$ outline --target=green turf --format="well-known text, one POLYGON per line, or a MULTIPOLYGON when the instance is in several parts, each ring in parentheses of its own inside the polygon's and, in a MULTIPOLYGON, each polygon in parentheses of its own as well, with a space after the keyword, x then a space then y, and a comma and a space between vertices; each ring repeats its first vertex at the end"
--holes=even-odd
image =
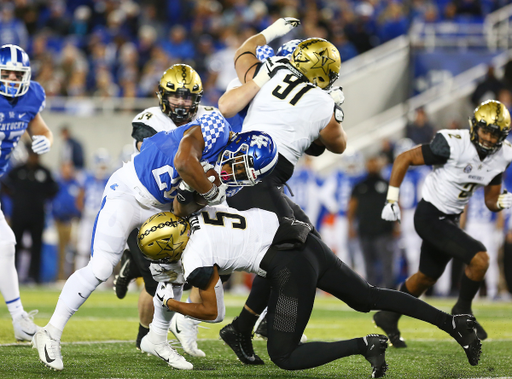
MULTIPOLYGON (((39 362, 36 351, 27 343, 15 343, 10 318, 5 306, 0 311, 0 378, 165 378, 241 378, 368 378, 371 372, 369 363, 360 356, 348 357, 314 369, 289 372, 280 369, 271 362, 266 351, 266 343, 261 340, 254 340, 255 350, 265 362, 265 366, 253 367, 242 365, 228 347, 218 340, 218 330, 239 313, 245 298, 232 296, 226 297, 227 313, 225 322, 218 324, 205 324, 199 330, 199 346, 208 355, 204 358, 185 357, 195 366, 193 371, 179 371, 171 368, 157 358, 142 354, 133 347, 138 325, 137 312, 137 294, 130 292, 124 300, 118 300, 112 291, 96 291, 68 323, 62 338, 62 351, 65 369, 61 372, 50 371, 39 362)), ((475 315, 488 331, 490 338, 483 342, 483 351, 480 364, 475 367, 470 366, 460 346, 447 335, 433 326, 407 317, 401 318, 400 327, 409 347, 405 349, 388 348, 386 359, 389 365, 387 378, 461 378, 512 377, 512 304, 504 302, 493 303, 480 300, 474 304, 475 315)), ((357 313, 332 297, 319 296, 310 322, 305 332, 309 340, 323 340, 330 341, 353 338, 381 331, 372 324, 371 314, 357 313)), ((22 288, 22 299, 27 310, 40 309, 35 321, 40 325, 45 325, 51 316, 59 294, 57 290, 45 288, 34 289, 22 288)), ((426 300, 444 311, 449 311, 455 300, 426 300)))

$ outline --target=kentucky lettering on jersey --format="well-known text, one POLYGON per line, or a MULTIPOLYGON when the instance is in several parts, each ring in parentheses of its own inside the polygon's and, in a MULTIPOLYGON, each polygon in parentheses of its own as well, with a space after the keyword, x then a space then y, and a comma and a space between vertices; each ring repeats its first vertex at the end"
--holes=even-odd
POLYGON ((16 147, 20 138, 24 133, 28 126, 29 122, 33 120, 37 114, 43 110, 45 106, 45 94, 44 90, 38 82, 31 81, 30 86, 26 94, 18 98, 11 102, 4 96, 0 96, 0 177, 7 171, 9 158, 12 152, 16 147))
POLYGON ((470 139, 470 130, 442 130, 438 132, 444 137, 450 146, 450 156, 445 164, 433 167, 432 172, 427 175, 423 188, 422 194, 424 199, 446 214, 457 214, 461 213, 475 190, 480 187, 486 186, 497 176, 505 170, 512 160, 512 146, 508 141, 504 142, 502 148, 495 153, 488 156, 481 162, 476 149, 470 139))
POLYGON ((158 201, 163 204, 172 202, 177 192, 177 187, 182 180, 174 166, 174 159, 184 134, 187 130, 196 125, 200 125, 205 145, 201 160, 206 161, 214 165, 219 154, 228 143, 231 129, 229 124, 219 111, 207 113, 188 124, 172 130, 159 132, 153 136, 145 139, 141 147, 141 152, 134 157, 134 166, 139 180, 158 201))

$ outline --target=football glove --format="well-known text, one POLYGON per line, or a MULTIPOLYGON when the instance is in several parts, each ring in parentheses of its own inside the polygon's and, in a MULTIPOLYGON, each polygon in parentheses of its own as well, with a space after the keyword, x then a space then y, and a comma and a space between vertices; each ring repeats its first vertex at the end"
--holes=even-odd
POLYGON ((289 62, 287 58, 276 56, 266 59, 263 63, 258 72, 254 77, 253 80, 260 88, 274 76, 278 70, 288 68, 289 62))
POLYGON ((508 191, 504 189, 504 192, 499 195, 497 203, 497 207, 500 209, 508 209, 512 207, 512 193, 508 193, 508 191))
MULTIPOLYGON (((183 191, 192 192, 196 191, 194 189, 183 180, 182 180, 178 186, 178 190, 183 191)), ((214 167, 213 165, 206 161, 201 162, 201 164, 205 173, 207 172, 214 167)), ((208 180, 213 183, 215 181, 215 177, 214 176, 210 176, 209 178, 208 176, 208 180)))
POLYGON ((167 301, 174 298, 174 296, 173 287, 171 283, 159 283, 157 287, 157 292, 156 290, 155 296, 160 304, 161 304, 162 308, 167 309, 169 309, 167 305, 167 301))
POLYGON ((34 153, 41 155, 50 151, 51 144, 49 140, 46 136, 40 135, 35 135, 31 138, 33 139, 32 146, 31 146, 34 153))
POLYGON ((180 261, 172 263, 150 263, 150 271, 154 280, 158 282, 170 282, 178 284, 182 284, 185 283, 182 266, 180 261))
POLYGON ((289 17, 284 17, 286 18, 281 18, 276 21, 260 33, 265 37, 267 45, 268 44, 275 39, 283 36, 289 32, 296 27, 300 25, 300 20, 295 18, 289 17))
POLYGON ((213 186, 207 193, 201 194, 208 203, 210 205, 218 205, 224 202, 226 198, 226 193, 227 185, 222 183, 220 186, 216 186, 214 183, 213 186))
POLYGON ((387 221, 400 221, 401 217, 401 214, 399 206, 397 202, 388 201, 382 211, 381 218, 387 221))

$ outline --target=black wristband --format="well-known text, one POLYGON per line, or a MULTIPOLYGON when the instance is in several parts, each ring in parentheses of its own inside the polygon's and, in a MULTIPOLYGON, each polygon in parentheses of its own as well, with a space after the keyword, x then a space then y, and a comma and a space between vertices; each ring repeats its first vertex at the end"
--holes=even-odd
POLYGON ((179 203, 184 205, 187 204, 192 203, 190 202, 194 201, 194 193, 189 191, 178 188, 176 197, 179 203))

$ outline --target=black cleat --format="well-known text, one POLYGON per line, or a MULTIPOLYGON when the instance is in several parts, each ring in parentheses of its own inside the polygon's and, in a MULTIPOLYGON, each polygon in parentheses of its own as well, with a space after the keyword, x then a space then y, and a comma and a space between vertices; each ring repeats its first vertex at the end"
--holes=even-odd
POLYGON ((121 268, 119 274, 115 276, 113 284, 113 288, 116 294, 119 299, 123 299, 125 297, 128 290, 128 286, 131 281, 136 278, 130 276, 130 272, 132 260, 131 259, 130 254, 126 249, 123 253, 121 260, 121 268))
POLYGON ((388 366, 385 361, 385 353, 388 346, 387 342, 388 340, 387 336, 376 334, 370 334, 363 338, 363 339, 367 346, 367 349, 364 355, 367 361, 371 362, 372 370, 372 378, 379 378, 384 376, 388 366))
POLYGON ((255 354, 252 344, 252 337, 250 333, 246 334, 241 333, 235 330, 233 324, 229 324, 220 330, 219 334, 221 338, 235 353, 240 361, 245 364, 254 365, 260 365, 264 364, 263 360, 259 356, 255 354))
MULTIPOLYGON (((478 337, 481 341, 487 339, 488 335, 487 333, 478 321, 475 320, 476 324, 475 326, 477 335, 478 337)), ((472 311, 467 309, 463 309, 459 308, 458 309, 456 305, 452 308, 451 314, 453 315, 466 314, 473 315, 472 311)))
POLYGON ((265 315, 258 325, 254 333, 262 338, 266 340, 268 339, 267 326, 267 316, 265 313, 265 315))
POLYGON ((376 326, 381 328, 386 334, 389 338, 391 345, 396 348, 406 348, 407 346, 405 342, 401 337, 400 332, 398 328, 398 321, 397 314, 393 312, 385 311, 379 311, 373 315, 373 319, 376 326))
POLYGON ((452 326, 453 330, 449 333, 463 348, 467 356, 469 363, 473 366, 478 365, 481 353, 481 342, 477 335, 476 328, 477 321, 473 315, 462 314, 453 316, 452 321, 452 326))

